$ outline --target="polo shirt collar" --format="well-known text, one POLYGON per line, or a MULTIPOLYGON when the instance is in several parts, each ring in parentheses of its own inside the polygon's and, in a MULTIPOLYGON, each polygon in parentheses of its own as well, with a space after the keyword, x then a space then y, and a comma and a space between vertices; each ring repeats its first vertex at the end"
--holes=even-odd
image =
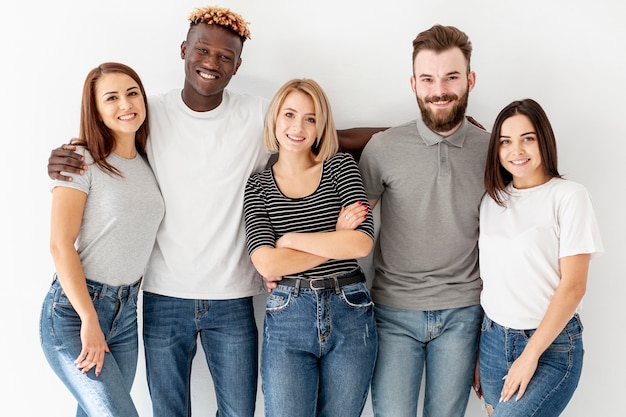
POLYGON ((418 132, 425 144, 429 146, 437 144, 444 141, 451 145, 459 148, 463 146, 468 126, 469 121, 465 118, 458 130, 451 135, 446 137, 442 136, 431 130, 424 124, 422 118, 418 118, 416 122, 418 132))

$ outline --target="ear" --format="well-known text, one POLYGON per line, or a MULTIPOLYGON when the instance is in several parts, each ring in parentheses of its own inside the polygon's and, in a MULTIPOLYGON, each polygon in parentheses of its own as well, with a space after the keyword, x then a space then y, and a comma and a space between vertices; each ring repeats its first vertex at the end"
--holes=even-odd
POLYGON ((242 59, 243 58, 239 57, 233 73, 234 76, 236 74, 239 68, 242 63, 242 59))
POLYGON ((187 46, 187 42, 185 41, 184 40, 181 44, 180 49, 181 59, 185 59, 186 50, 187 46))
POLYGON ((416 94, 416 79, 414 75, 413 74, 410 78, 410 83, 412 91, 416 94))
POLYGON ((468 75, 468 92, 471 92, 473 89, 475 85, 476 81, 476 74, 474 71, 470 71, 470 72, 468 75))

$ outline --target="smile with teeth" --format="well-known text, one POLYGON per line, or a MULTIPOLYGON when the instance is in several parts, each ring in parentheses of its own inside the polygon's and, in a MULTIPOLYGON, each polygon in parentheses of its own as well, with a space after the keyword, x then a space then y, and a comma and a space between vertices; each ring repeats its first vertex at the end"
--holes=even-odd
POLYGON ((305 137, 297 136, 292 136, 294 135, 286 134, 287 138, 294 141, 298 141, 300 142, 305 140, 305 137))
POLYGON ((119 119, 123 121, 126 121, 134 119, 136 116, 135 112, 130 114, 128 114, 120 116, 119 119))
POLYGON ((211 80, 219 78, 217 76, 203 72, 198 72, 198 73, 202 78, 211 80))
POLYGON ((528 159, 514 160, 509 161, 511 164, 516 165, 523 165, 530 161, 529 157, 528 159))

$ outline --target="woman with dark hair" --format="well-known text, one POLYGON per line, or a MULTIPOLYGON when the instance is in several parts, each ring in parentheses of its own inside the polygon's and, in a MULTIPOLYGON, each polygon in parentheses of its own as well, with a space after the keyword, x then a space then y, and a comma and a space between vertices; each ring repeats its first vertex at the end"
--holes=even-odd
POLYGON ((145 149, 148 137, 148 112, 145 90, 136 72, 127 66, 119 63, 104 63, 89 72, 84 83, 77 151, 82 153, 87 166, 84 175, 67 173, 73 181, 54 181, 52 185, 50 248, 56 271, 42 307, 40 323, 41 346, 51 367, 78 401, 77 416, 108 416, 129 417, 138 416, 130 394, 135 375, 138 356, 137 301, 141 280, 155 240, 157 229, 164 215, 164 204, 155 178, 145 158, 145 149))
POLYGON ((526 99, 509 104, 497 116, 491 136, 485 171, 486 194, 481 204, 479 248, 481 277, 484 283, 480 301, 485 313, 482 327, 479 358, 480 384, 487 408, 492 417, 559 416, 572 396, 580 379, 583 357, 582 326, 579 315, 582 298, 585 293, 590 259, 604 252, 590 195, 583 185, 562 178, 558 171, 556 141, 551 125, 543 109, 534 100, 526 99))

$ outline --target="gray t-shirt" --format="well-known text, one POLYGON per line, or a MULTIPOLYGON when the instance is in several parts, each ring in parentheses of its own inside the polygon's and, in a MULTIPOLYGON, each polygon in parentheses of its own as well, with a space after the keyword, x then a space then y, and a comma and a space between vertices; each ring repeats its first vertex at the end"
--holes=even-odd
POLYGON ((478 248, 479 206, 484 192, 483 177, 489 134, 466 121, 456 132, 448 137, 443 137, 431 131, 418 119, 374 135, 365 148, 360 159, 360 167, 368 199, 380 199, 380 227, 373 255, 375 274, 372 285, 372 295, 375 303, 396 308, 419 311, 466 307, 478 304, 482 284, 478 267, 478 248))
POLYGON ((85 192, 87 197, 80 230, 75 244, 86 278, 112 286, 128 285, 137 281, 143 274, 154 244, 157 229, 164 215, 164 204, 155 177, 146 160, 139 155, 132 159, 125 159, 113 153, 106 160, 120 171, 124 177, 106 173, 94 164, 90 153, 80 147, 79 152, 85 152, 85 161, 89 166, 83 175, 63 173, 73 178, 72 182, 60 181, 53 181, 52 188, 60 186, 73 188, 85 192))

